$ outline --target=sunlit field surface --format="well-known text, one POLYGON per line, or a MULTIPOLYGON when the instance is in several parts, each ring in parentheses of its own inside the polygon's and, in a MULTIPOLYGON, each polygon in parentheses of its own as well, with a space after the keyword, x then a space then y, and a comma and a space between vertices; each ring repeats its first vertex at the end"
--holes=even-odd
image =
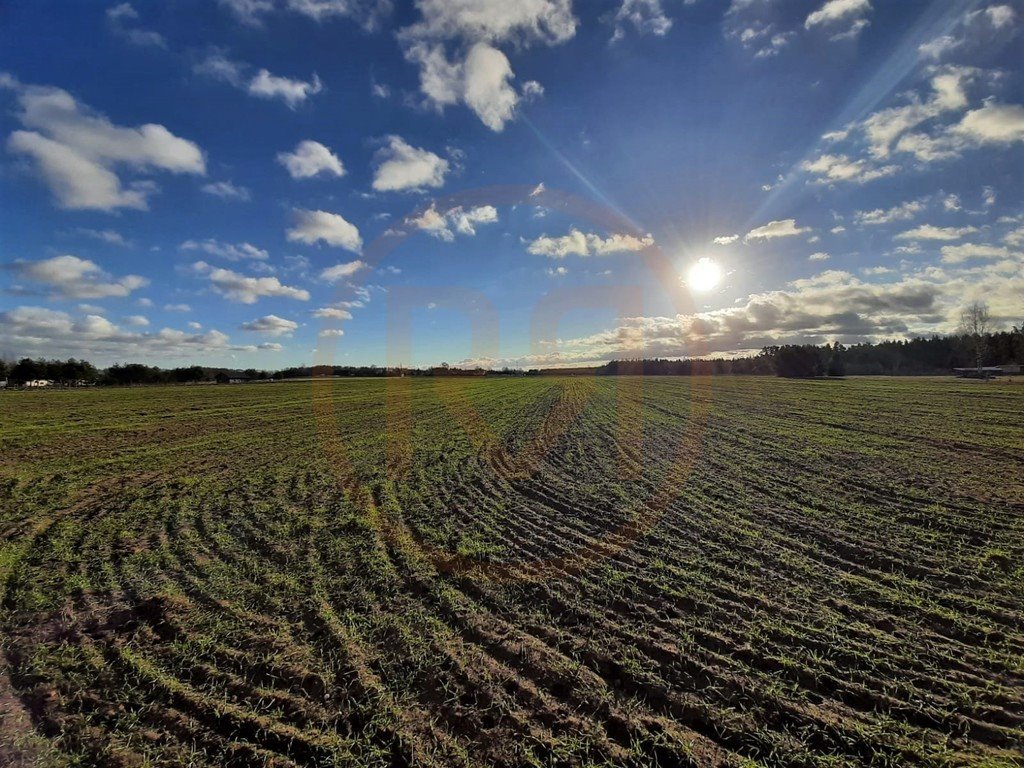
POLYGON ((1024 735, 1024 385, 932 379, 806 381, 723 379, 554 378, 379 380, 7 393, 0 395, 0 617, 6 666, 0 685, 0 764, 128 766, 913 765, 1019 766, 1024 735))

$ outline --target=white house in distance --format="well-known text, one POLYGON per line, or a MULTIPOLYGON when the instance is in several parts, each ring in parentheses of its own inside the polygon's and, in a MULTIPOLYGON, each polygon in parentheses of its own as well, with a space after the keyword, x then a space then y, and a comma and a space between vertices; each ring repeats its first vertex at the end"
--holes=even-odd
POLYGON ((38 379, 34 380, 30 380, 25 382, 25 387, 30 388, 40 388, 49 387, 53 385, 53 381, 45 379, 38 379))

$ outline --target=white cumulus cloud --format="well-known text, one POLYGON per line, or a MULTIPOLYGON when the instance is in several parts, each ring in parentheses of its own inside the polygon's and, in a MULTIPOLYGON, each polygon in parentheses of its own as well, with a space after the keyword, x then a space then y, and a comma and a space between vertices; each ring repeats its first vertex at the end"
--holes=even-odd
POLYGON ((194 142, 176 136, 161 124, 147 124, 137 127, 118 127, 106 117, 81 104, 65 90, 52 87, 14 85, 20 108, 15 117, 24 129, 12 132, 7 141, 8 150, 32 159, 59 206, 63 208, 112 211, 121 208, 144 209, 148 207, 147 199, 158 189, 151 180, 139 179, 125 183, 119 173, 139 174, 155 171, 204 175, 206 170, 203 152, 194 142))
POLYGON ((295 209, 293 212, 295 223, 293 227, 286 232, 288 242, 299 242, 311 245, 320 242, 358 253, 362 248, 362 239, 358 229, 341 215, 320 210, 311 210, 295 209))
POLYGON ((273 336, 291 335, 298 327, 298 323, 294 321, 283 318, 273 314, 269 314, 244 323, 240 326, 242 330, 261 333, 273 336))
POLYGON ((795 219, 773 220, 766 224, 751 230, 744 237, 744 243, 757 242, 762 242, 775 239, 795 236, 813 231, 808 227, 801 227, 797 226, 795 219))
POLYGON ((324 307, 318 309, 313 312, 313 316, 322 319, 349 320, 353 317, 351 312, 345 309, 337 307, 324 307))
POLYGON ((360 270, 369 266, 361 260, 355 260, 350 262, 342 263, 332 266, 321 271, 319 278, 329 283, 334 283, 346 279, 350 277, 360 270))
POLYGON ((269 259, 269 253, 265 250, 246 242, 235 244, 220 241, 212 238, 199 241, 195 240, 186 240, 179 247, 183 250, 198 251, 230 261, 239 261, 248 260, 265 261, 269 259))
POLYGON ((272 74, 268 69, 261 68, 250 78, 247 73, 250 69, 247 64, 230 59, 222 53, 217 52, 209 55, 192 68, 195 73, 227 83, 255 97, 269 100, 280 99, 291 109, 296 109, 310 97, 323 91, 323 84, 315 72, 309 81, 272 74))
POLYGON ((894 222, 912 219, 916 215, 924 211, 926 207, 922 201, 916 200, 905 202, 887 209, 880 208, 869 211, 858 211, 853 215, 856 222, 863 225, 882 225, 894 222))
POLYGON ((1015 258, 1019 260, 1024 259, 1024 254, 1011 252, 1008 248, 1004 247, 985 244, 975 244, 968 243, 959 245, 947 245, 941 247, 941 259, 943 263, 952 264, 958 264, 975 259, 1008 259, 1015 258))
POLYGON ((310 96, 321 92, 322 84, 319 78, 315 73, 310 81, 306 81, 274 75, 265 69, 260 69, 249 83, 247 89, 250 94, 260 98, 269 99, 281 99, 292 109, 296 108, 310 96))
POLYGON ((850 39, 856 37, 870 24, 866 17, 873 9, 869 0, 828 0, 823 6, 810 14, 805 21, 805 28, 809 30, 816 28, 823 28, 829 33, 832 40, 850 39))
POLYGON ((960 227, 939 227, 926 224, 898 234, 894 238, 904 240, 924 240, 949 241, 961 239, 966 235, 978 232, 974 226, 960 227))
POLYGON ((346 172, 340 159, 326 146, 318 142, 310 140, 305 140, 298 143, 292 152, 282 152, 277 155, 277 159, 287 170, 293 179, 305 179, 314 177, 321 174, 342 177, 346 172))
POLYGON ((19 278, 44 285, 58 298, 95 299, 113 297, 124 297, 149 284, 149 279, 136 275, 129 275, 119 278, 111 278, 93 261, 66 254, 39 261, 17 261, 7 267, 19 278))
POLYGON ((282 297, 305 301, 310 297, 307 290, 281 284, 277 277, 251 277, 223 268, 214 268, 205 262, 200 261, 193 264, 193 270, 198 274, 206 275, 215 291, 231 301, 247 304, 254 304, 262 297, 282 297))
POLYGON ((534 255, 540 255, 555 259, 560 259, 573 255, 584 257, 606 255, 617 253, 639 252, 653 245, 654 241, 650 235, 638 236, 630 234, 614 233, 605 238, 593 233, 585 233, 572 227, 567 235, 555 237, 541 236, 528 243, 527 251, 534 255))
MULTIPOLYGON (((439 109, 464 102, 491 130, 500 131, 513 116, 521 97, 512 84, 515 77, 507 57, 498 47, 505 42, 523 48, 536 44, 556 45, 574 37, 577 22, 571 11, 571 0, 526 0, 522 2, 505 2, 501 0, 421 0, 415 4, 423 18, 399 31, 407 59, 420 68, 420 89, 429 104, 439 109), (453 44, 457 53, 449 60, 447 48, 453 44)), ((535 97, 543 90, 537 85, 526 84, 521 95, 535 97)))
POLYGON ((432 236, 448 242, 453 241, 456 233, 471 236, 476 234, 476 227, 483 224, 497 223, 498 219, 497 209, 489 205, 466 208, 458 206, 442 213, 437 210, 434 203, 417 215, 408 218, 404 221, 408 226, 424 231, 432 236))
MULTIPOLYGON (((193 363, 197 356, 222 355, 234 351, 250 352, 258 350, 256 345, 233 345, 228 336, 216 329, 202 333, 191 333, 166 327, 155 332, 125 330, 96 312, 76 317, 66 312, 32 306, 21 306, 0 313, 0 347, 16 350, 19 355, 36 356, 72 356, 88 359, 102 366, 127 359, 151 361, 164 364, 171 358, 193 363)), ((134 316, 126 319, 126 324, 136 327, 146 327, 139 320, 144 318, 134 316)))
POLYGON ((613 18, 614 30, 611 42, 616 42, 625 37, 628 28, 632 28, 639 34, 652 34, 656 36, 665 36, 671 28, 673 22, 665 13, 661 0, 622 0, 613 18))
POLYGON ((442 186, 450 167, 449 162, 430 151, 412 146, 395 134, 387 137, 385 146, 377 152, 375 158, 376 166, 372 186, 375 191, 398 191, 417 190, 430 187, 434 188, 442 186))

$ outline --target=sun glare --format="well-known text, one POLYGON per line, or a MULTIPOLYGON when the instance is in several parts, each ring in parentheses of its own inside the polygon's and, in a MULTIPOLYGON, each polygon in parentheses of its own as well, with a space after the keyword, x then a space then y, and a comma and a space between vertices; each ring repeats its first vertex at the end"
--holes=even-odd
POLYGON ((705 256, 691 266, 687 275, 686 285, 694 291, 703 292, 710 291, 718 285, 722 277, 722 271, 719 265, 705 256))

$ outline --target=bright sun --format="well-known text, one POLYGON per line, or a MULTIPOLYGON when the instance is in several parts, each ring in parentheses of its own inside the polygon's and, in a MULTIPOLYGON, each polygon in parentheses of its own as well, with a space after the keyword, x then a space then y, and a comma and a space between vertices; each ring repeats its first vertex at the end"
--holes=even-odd
POLYGON ((708 258, 704 257, 691 266, 688 273, 686 283, 693 291, 706 292, 717 286, 722 277, 722 271, 718 264, 708 258))

